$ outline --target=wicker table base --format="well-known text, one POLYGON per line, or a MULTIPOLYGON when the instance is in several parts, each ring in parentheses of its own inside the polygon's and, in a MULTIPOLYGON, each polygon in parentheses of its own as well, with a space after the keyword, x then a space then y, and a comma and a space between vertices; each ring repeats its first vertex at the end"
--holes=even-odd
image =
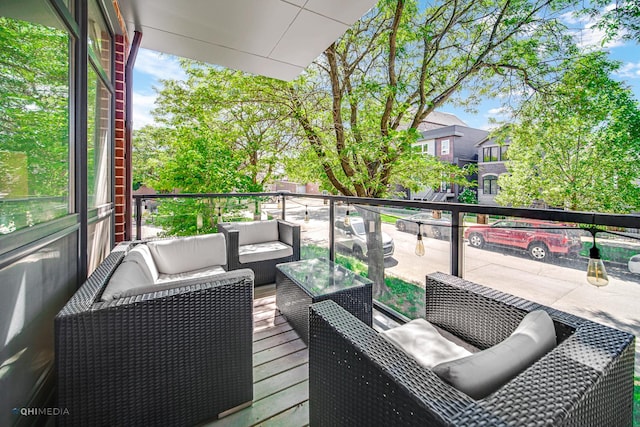
POLYGON ((372 282, 324 258, 280 264, 276 267, 276 304, 279 310, 299 334, 304 342, 308 344, 309 338, 309 306, 314 303, 329 299, 334 301, 371 328, 372 322, 372 282))

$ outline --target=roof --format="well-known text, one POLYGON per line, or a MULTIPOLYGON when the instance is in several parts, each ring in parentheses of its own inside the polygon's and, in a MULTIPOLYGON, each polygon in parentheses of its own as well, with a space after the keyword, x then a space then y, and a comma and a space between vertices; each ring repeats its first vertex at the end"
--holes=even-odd
POLYGON ((141 47, 208 63, 285 80, 292 80, 351 26, 376 4, 375 0, 281 0, 118 0, 120 10, 124 18, 131 40, 135 29, 142 33, 141 47))
POLYGON ((457 125, 462 126, 467 126, 467 124, 460 119, 454 114, 436 111, 434 111, 429 114, 426 117, 418 126, 418 131, 426 131, 435 129, 447 126, 457 125))

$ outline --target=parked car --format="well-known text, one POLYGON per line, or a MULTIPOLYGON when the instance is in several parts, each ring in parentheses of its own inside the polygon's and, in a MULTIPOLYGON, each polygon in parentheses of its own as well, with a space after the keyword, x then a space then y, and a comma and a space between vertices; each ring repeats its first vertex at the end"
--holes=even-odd
MULTIPOLYGON (((367 245, 365 228, 363 218, 351 216, 349 224, 345 224, 344 219, 335 221, 336 234, 335 237, 336 245, 351 252, 355 256, 364 260, 367 256, 367 245)), ((394 253, 394 242, 391 236, 382 231, 383 251, 384 258, 390 258, 394 253)))
POLYGON ((551 222, 532 220, 502 220, 489 225, 483 225, 471 226, 465 230, 464 237, 468 240, 470 245, 477 248, 481 248, 488 244, 526 250, 533 259, 543 261, 554 255, 576 256, 581 248, 581 240, 578 230, 561 229, 565 225, 551 222))
POLYGON ((435 218, 429 213, 419 213, 406 218, 401 218, 396 221, 396 227, 399 231, 417 234, 418 230, 418 222, 420 225, 421 231, 423 236, 432 237, 438 239, 450 239, 451 221, 445 218, 435 218))

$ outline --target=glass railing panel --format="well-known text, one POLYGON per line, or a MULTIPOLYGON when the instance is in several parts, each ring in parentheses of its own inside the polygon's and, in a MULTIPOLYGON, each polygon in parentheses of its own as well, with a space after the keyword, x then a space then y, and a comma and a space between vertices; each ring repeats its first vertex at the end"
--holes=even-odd
MULTIPOLYGON (((234 197, 183 197, 177 196, 171 198, 143 199, 141 205, 141 222, 142 239, 147 238, 173 236, 187 236, 217 232, 217 223, 222 222, 239 222, 279 218, 280 214, 278 209, 270 207, 276 205, 276 201, 271 201, 269 197, 246 196, 234 197)), ((136 226, 134 217, 134 227, 136 226)))
POLYGON ((329 201, 315 198, 290 196, 287 196, 285 204, 286 210, 286 220, 300 225, 301 229, 301 259, 310 259, 322 257, 329 258, 330 235, 329 236, 330 224, 329 201))
POLYGON ((595 287, 587 282, 587 266, 593 241, 592 234, 582 224, 561 223, 512 217, 490 218, 479 216, 464 216, 464 262, 463 277, 468 280, 596 321, 629 331, 636 335, 640 334, 640 314, 637 303, 640 297, 640 236, 636 230, 620 229, 596 232, 596 243, 608 274, 609 284, 603 287, 595 287))
POLYGON ((424 284, 426 274, 437 271, 450 271, 450 235, 451 225, 449 212, 433 212, 426 210, 407 209, 389 206, 339 205, 336 209, 335 235, 336 253, 336 261, 350 269, 369 278, 374 281, 374 299, 409 318, 424 316, 424 284), (421 233, 421 246, 418 240, 418 226, 421 233), (424 251, 417 250, 419 245, 424 251), (378 244, 371 244, 372 239, 378 244))

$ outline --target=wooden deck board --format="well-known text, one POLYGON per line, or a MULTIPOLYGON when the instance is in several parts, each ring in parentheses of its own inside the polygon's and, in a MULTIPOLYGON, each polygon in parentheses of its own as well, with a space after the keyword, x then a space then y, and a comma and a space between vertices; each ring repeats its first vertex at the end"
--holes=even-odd
POLYGON ((275 305, 275 286, 268 285, 255 289, 254 314, 253 358, 254 362, 254 400, 251 406, 205 425, 212 427, 227 426, 241 427, 264 426, 302 427, 308 424, 308 350, 295 331, 279 313, 275 305))
POLYGON ((284 358, 277 359, 254 368, 254 383, 261 380, 277 374, 293 367, 304 364, 308 364, 308 351, 306 348, 290 355, 284 358))
POLYGON ((308 425, 309 415, 309 402, 307 401, 303 403, 267 420, 264 422, 259 424, 260 427, 299 427, 308 425))
POLYGON ((254 384, 254 402, 292 386, 302 382, 308 380, 308 368, 307 364, 303 364, 270 377, 254 384))
MULTIPOLYGON (((251 406, 204 425, 214 427, 227 426, 240 427, 258 426, 271 427, 303 427, 309 424, 308 377, 308 350, 295 331, 278 311, 275 302, 275 285, 267 285, 255 289, 254 312, 253 357, 254 400, 251 406)), ((374 322, 376 329, 381 330, 395 326, 382 316, 376 314, 374 322)))

